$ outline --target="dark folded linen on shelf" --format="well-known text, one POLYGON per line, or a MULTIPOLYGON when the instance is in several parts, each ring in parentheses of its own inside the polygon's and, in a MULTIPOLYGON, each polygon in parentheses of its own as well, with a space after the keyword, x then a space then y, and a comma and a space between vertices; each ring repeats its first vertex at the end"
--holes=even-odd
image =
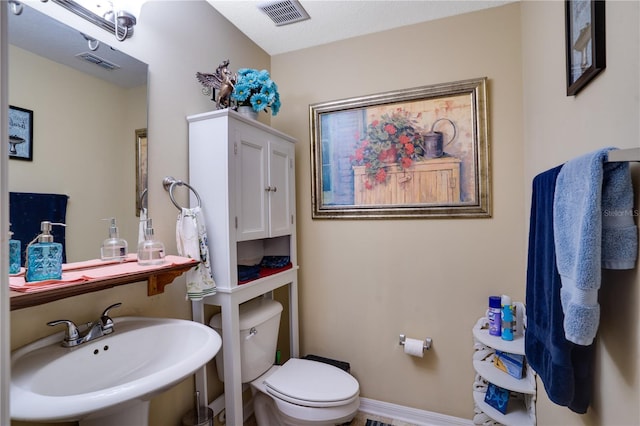
POLYGON ((261 261, 260 266, 264 268, 280 268, 286 266, 290 261, 290 256, 264 256, 261 261))
POLYGON ((258 265, 249 266, 243 265, 238 265, 238 281, 247 281, 259 278, 260 270, 260 266, 258 265))

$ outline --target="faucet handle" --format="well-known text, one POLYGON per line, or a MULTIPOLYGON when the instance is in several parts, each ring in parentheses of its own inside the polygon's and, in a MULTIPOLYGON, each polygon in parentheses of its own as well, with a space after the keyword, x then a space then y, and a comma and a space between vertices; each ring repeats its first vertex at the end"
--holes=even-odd
POLYGON ((64 342, 70 342, 79 339, 79 332, 77 327, 73 321, 67 320, 54 320, 56 321, 51 321, 46 324, 49 326, 55 326, 61 324, 67 324, 67 329, 65 335, 64 342))
POLYGON ((120 307, 123 304, 119 302, 118 302, 107 307, 103 312, 101 316, 101 317, 105 317, 108 316, 108 313, 111 309, 120 307))
POLYGON ((113 329, 113 321, 108 315, 108 314, 111 309, 120 307, 123 304, 119 302, 114 304, 113 304, 106 308, 103 312, 100 318, 101 326, 102 324, 103 329, 113 329))

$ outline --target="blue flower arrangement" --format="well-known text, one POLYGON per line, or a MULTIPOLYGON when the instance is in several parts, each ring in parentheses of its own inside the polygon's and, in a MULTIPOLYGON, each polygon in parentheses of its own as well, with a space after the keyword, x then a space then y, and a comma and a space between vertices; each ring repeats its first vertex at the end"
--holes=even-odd
POLYGON ((235 86, 231 95, 231 99, 235 100, 239 106, 251 106, 256 113, 270 108, 273 116, 277 115, 281 106, 280 97, 278 92, 276 83, 272 80, 268 71, 264 70, 259 71, 255 69, 243 68, 237 72, 237 81, 235 86))

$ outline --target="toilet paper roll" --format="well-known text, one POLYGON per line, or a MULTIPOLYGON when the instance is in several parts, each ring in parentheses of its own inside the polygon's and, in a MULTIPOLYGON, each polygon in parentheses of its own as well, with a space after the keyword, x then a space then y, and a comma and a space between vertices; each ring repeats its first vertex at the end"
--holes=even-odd
POLYGON ((410 338, 406 338, 404 344, 404 353, 409 355, 418 357, 423 358, 424 348, 423 349, 424 341, 420 340, 410 338))

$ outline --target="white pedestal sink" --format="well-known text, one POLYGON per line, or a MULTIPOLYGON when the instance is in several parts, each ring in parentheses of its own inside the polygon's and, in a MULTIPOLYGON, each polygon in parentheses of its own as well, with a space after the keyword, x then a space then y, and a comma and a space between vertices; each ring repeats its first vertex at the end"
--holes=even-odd
POLYGON ((214 357, 222 345, 221 337, 212 329, 202 324, 190 321, 174 319, 134 317, 114 317, 115 331, 111 334, 73 348, 64 348, 60 346, 64 333, 58 333, 39 340, 12 352, 11 363, 10 406, 12 419, 41 422, 64 421, 79 421, 82 426, 148 425, 148 411, 150 399, 186 378, 214 357))

